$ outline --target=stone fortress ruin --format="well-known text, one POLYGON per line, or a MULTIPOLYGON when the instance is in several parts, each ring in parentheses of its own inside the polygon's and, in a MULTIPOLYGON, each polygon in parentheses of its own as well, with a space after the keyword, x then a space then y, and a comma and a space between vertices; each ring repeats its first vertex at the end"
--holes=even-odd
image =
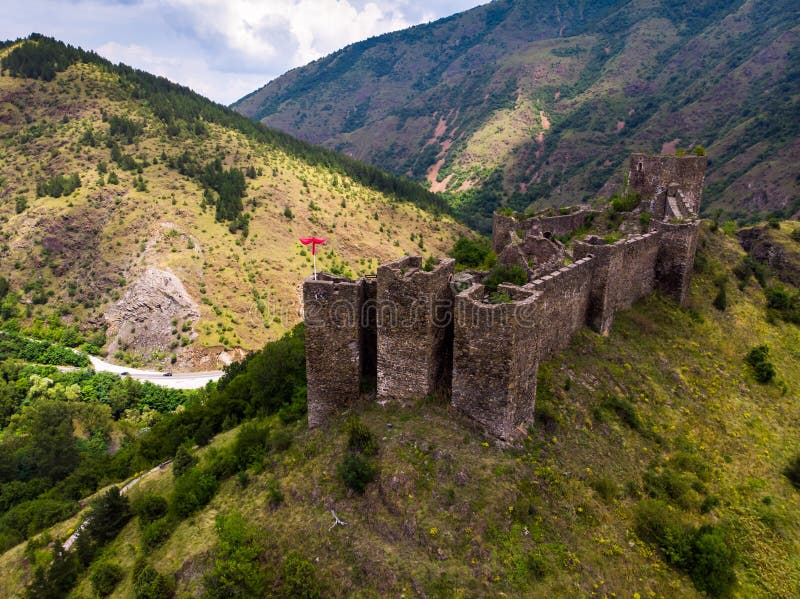
POLYGON ((408 256, 378 267, 377 276, 351 280, 324 273, 304 282, 309 427, 318 427, 363 395, 374 396, 378 403, 404 402, 432 395, 448 398, 453 411, 503 442, 514 442, 534 420, 538 363, 567 347, 573 335, 585 325, 604 335, 610 331, 615 314, 657 289, 682 304, 687 298, 699 230, 698 216, 706 165, 705 156, 651 156, 635 153, 630 160, 628 191, 640 200, 631 211, 616 214, 619 240, 590 236, 578 237, 601 212, 585 209, 562 209, 563 214, 525 218, 495 212, 492 243, 500 264, 521 266, 529 281, 522 285, 501 283, 492 297, 482 282, 487 273, 474 271, 455 272, 455 260, 447 258, 427 269, 419 256, 408 256), (574 236, 570 250, 561 240, 574 236))

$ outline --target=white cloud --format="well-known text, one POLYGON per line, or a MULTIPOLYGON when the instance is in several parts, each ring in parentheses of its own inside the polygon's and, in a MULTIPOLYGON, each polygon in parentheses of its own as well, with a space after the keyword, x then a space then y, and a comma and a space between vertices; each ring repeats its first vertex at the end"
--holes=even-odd
POLYGON ((97 52, 116 62, 121 62, 158 74, 185 85, 219 102, 229 103, 258 88, 287 70, 302 65, 356 41, 438 18, 481 4, 486 0, 429 0, 423 4, 409 0, 75 0, 5 0, 4 18, 0 25, 0 39, 20 37, 36 31, 97 52))

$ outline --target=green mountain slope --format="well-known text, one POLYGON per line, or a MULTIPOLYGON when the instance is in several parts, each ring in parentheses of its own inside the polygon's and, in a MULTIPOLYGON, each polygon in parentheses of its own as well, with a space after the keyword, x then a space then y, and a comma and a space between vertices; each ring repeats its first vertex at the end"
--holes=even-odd
POLYGON ((450 191, 450 201, 477 226, 488 229, 492 208, 504 202, 519 210, 532 202, 562 204, 586 201, 618 185, 620 168, 631 151, 674 152, 676 147, 705 146, 710 156, 705 208, 709 213, 719 207, 740 218, 764 212, 797 213, 800 189, 795 165, 800 157, 800 106, 800 8, 792 1, 738 0, 688 2, 633 0, 543 2, 499 0, 443 20, 360 42, 282 76, 234 104, 236 110, 277 128, 429 183, 433 191, 450 191))
POLYGON ((85 337, 105 332, 109 354, 129 363, 209 369, 243 350, 255 349, 284 333, 301 319, 299 285, 312 271, 312 256, 296 240, 312 234, 330 239, 318 257, 320 268, 351 274, 372 272, 379 262, 411 252, 443 254, 459 231, 441 199, 412 182, 260 125, 166 80, 122 66, 115 66, 94 55, 36 35, 0 49, 0 271, 14 290, 2 312, 3 327, 36 334, 76 326, 85 337))
MULTIPOLYGON (((285 425, 272 416, 255 436, 252 428, 231 429, 197 452, 201 468, 219 474, 219 489, 207 505, 178 521, 163 540, 153 544, 151 531, 135 517, 105 549, 100 559, 123 567, 114 597, 134 597, 133 570, 141 587, 146 564, 175 584, 176 596, 231 596, 255 585, 254 596, 410 596, 521 596, 696 597, 702 588, 712 595, 744 597, 794 597, 800 592, 800 493, 782 473, 800 451, 800 368, 800 328, 767 311, 764 291, 743 266, 744 255, 734 238, 704 226, 688 310, 656 294, 618 316, 608 338, 585 329, 564 353, 541 366, 536 424, 522 448, 501 450, 452 419, 444 404, 425 399, 413 408, 360 406, 355 409, 378 449, 372 457, 364 432, 342 418, 325 430, 309 431, 302 424, 285 425), (340 466, 353 436, 378 473, 362 495, 347 491, 340 480, 340 466), (750 348, 766 343, 777 375, 769 384, 759 384, 744 358, 750 348), (246 474, 232 475, 228 455, 246 455, 246 474), (721 285, 727 288, 726 310, 721 311, 711 302, 721 285), (332 510, 347 526, 333 526, 332 510)), ((47 536, 42 543, 15 547, 0 558, 0 590, 4 596, 18 596, 36 564, 48 564, 47 536)), ((181 493, 168 468, 145 477, 130 496, 156 493, 175 503, 181 493)), ((81 574, 70 597, 88 596, 92 591, 89 574, 81 574)), ((63 534, 78 523, 76 518, 53 529, 51 535, 63 534)), ((784 223, 786 233, 798 226, 784 223)))

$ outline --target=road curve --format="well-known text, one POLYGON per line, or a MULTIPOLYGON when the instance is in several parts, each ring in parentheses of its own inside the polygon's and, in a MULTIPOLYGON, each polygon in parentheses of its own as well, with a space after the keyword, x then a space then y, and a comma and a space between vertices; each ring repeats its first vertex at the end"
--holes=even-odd
POLYGON ((117 374, 127 373, 131 378, 141 381, 146 381, 164 387, 176 389, 198 389, 203 387, 210 381, 216 381, 223 375, 223 371, 215 371, 180 373, 175 373, 171 376, 164 376, 163 372, 130 368, 110 363, 94 356, 88 356, 96 372, 109 372, 117 374))

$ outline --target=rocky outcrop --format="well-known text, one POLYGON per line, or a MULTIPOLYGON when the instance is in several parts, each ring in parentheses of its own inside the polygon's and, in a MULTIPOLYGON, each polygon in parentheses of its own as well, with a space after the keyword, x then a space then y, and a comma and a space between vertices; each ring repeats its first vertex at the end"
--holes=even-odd
POLYGON ((180 338, 184 336, 193 337, 192 327, 200 315, 198 307, 186 291, 180 280, 172 273, 154 268, 149 268, 131 284, 121 299, 109 308, 104 317, 108 325, 107 336, 110 340, 107 353, 113 356, 118 350, 129 351, 150 359, 153 352, 164 354, 175 351, 180 347, 180 338))

